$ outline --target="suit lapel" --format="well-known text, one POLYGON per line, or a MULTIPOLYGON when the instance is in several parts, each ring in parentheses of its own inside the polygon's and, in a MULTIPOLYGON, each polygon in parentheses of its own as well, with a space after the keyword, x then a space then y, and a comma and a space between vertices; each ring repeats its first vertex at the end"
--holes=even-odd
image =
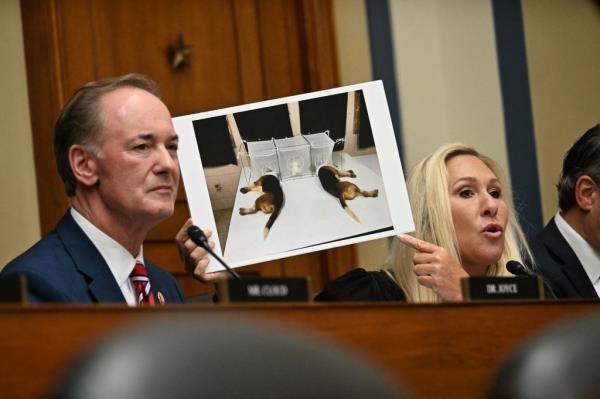
POLYGON ((88 287, 92 301, 99 302, 115 302, 126 303, 125 299, 110 269, 97 249, 73 219, 69 210, 59 223, 56 230, 64 245, 72 258, 74 263, 80 272, 87 277, 88 287))
POLYGON ((559 231, 553 218, 545 228, 541 236, 543 242, 548 252, 552 253, 555 258, 560 260, 561 264, 561 269, 563 273, 572 284, 576 291, 583 297, 591 297, 598 296, 583 267, 575 253, 559 231))
POLYGON ((155 265, 146 259, 144 260, 147 270, 151 285, 151 290, 153 291, 155 299, 157 304, 172 303, 177 303, 182 301, 178 298, 174 297, 173 288, 166 284, 169 282, 163 278, 160 278, 160 274, 158 270, 158 266, 155 265))

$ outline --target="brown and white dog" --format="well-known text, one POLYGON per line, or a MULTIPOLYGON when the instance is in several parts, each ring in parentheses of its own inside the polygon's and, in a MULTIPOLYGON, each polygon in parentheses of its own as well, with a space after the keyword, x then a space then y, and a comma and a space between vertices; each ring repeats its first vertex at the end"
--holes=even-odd
POLYGON ((339 177, 356 177, 355 173, 352 170, 340 171, 332 165, 326 165, 319 168, 318 175, 321 184, 326 191, 333 196, 339 199, 341 205, 346 212, 356 221, 360 223, 360 220, 348 206, 345 200, 351 200, 360 195, 367 197, 378 197, 378 190, 366 191, 360 189, 356 184, 340 180, 339 177))
POLYGON ((259 210, 266 214, 271 214, 264 229, 263 238, 266 239, 275 221, 279 215, 285 203, 285 198, 279 180, 275 175, 268 174, 261 177, 250 185, 241 188, 240 192, 244 194, 250 191, 260 191, 264 193, 256 199, 254 205, 249 208, 239 208, 240 215, 247 215, 257 213, 259 210))

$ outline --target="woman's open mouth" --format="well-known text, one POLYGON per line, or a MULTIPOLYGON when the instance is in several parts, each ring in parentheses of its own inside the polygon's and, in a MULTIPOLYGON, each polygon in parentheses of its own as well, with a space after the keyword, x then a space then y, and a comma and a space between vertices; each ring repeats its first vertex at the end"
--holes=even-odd
POLYGON ((497 238, 502 236, 503 232, 503 227, 498 224, 494 223, 490 223, 485 226, 481 231, 481 233, 485 236, 489 238, 497 238))

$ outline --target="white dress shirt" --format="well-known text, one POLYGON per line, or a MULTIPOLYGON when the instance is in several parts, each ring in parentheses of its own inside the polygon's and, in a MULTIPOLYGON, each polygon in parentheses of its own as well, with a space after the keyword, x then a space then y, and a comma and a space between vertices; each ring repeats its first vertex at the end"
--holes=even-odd
POLYGON ((76 210, 71 208, 71 214, 75 221, 93 243, 100 253, 109 267, 129 306, 137 306, 137 302, 135 296, 135 290, 129 279, 129 276, 137 262, 143 263, 143 249, 141 246, 137 257, 133 257, 124 247, 99 229, 76 210))
POLYGON ((573 250, 584 269, 599 296, 600 296, 600 253, 593 248, 589 243, 566 222, 558 212, 554 219, 558 229, 569 245, 573 250))

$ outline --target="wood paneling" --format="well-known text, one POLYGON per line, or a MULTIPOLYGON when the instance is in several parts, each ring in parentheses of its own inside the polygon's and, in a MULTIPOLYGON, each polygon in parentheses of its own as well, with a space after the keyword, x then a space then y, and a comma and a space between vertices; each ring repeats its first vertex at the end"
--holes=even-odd
POLYGON ((234 2, 234 19, 238 22, 235 26, 236 30, 236 36, 237 52, 239 55, 240 89, 243 103, 247 103, 256 102, 266 98, 265 83, 261 52, 260 50, 261 46, 258 24, 258 11, 254 0, 244 0, 234 2))
POLYGON ((387 371, 392 379, 407 387, 419 398, 482 398, 495 369, 507 354, 524 340, 546 327, 570 317, 600 310, 598 301, 554 301, 550 302, 515 302, 444 304, 438 305, 378 304, 227 305, 187 305, 132 309, 125 306, 16 306, 0 305, 0 330, 3 338, 0 342, 0 391, 3 397, 14 399, 40 398, 59 377, 63 369, 76 354, 116 328, 146 320, 169 319, 177 316, 209 323, 212 316, 251 320, 263 325, 268 321, 276 321, 305 334, 307 340, 328 339, 361 352, 387 371))
MULTIPOLYGON (((331 1, 325 0, 182 0, 175 1, 145 0, 113 1, 109 0, 21 0, 30 103, 42 232, 49 232, 68 207, 62 183, 56 171, 52 147, 54 122, 66 101, 78 87, 89 81, 131 72, 140 72, 149 75, 159 83, 164 101, 175 116, 338 86, 338 74, 331 1), (190 67, 180 71, 173 71, 168 61, 167 50, 179 33, 191 48, 190 67)), ((308 273, 313 278, 313 287, 322 287, 324 279, 356 266, 355 247, 349 247, 263 264, 252 269, 267 275, 275 272, 279 275, 308 273)), ((194 281, 183 276, 173 238, 189 214, 183 190, 180 190, 175 215, 151 231, 144 247, 147 256, 178 276, 185 286, 186 293, 208 291, 212 286, 197 288, 194 281)))
POLYGON ((56 3, 49 1, 22 1, 21 6, 21 11, 23 22, 23 32, 27 69, 27 76, 34 150, 41 227, 43 233, 48 232, 62 216, 67 207, 67 201, 64 191, 64 187, 56 169, 53 151, 53 126, 65 101, 62 74, 62 58, 60 54, 60 45, 58 37, 56 3))

